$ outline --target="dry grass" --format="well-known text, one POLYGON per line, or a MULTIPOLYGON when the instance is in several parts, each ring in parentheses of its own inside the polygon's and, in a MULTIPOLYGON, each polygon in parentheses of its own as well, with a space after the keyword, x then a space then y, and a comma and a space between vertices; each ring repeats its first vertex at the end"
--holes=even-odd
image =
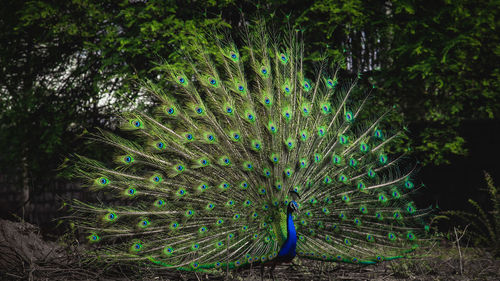
MULTIPOLYGON (((159 269, 148 264, 98 264, 94 261, 84 259, 81 253, 84 247, 77 244, 63 246, 42 239, 37 228, 33 225, 0 220, 0 280, 198 280, 261 280, 260 267, 247 269, 236 272, 223 273, 212 275, 197 273, 188 273, 163 269, 159 269)), ((409 258, 387 262, 371 266, 364 266, 334 263, 326 263, 295 259, 294 264, 278 266, 274 272, 275 280, 434 280, 500 280, 500 260, 495 258, 488 252, 482 249, 470 247, 462 238, 459 231, 455 234, 451 233, 450 239, 440 238, 426 249, 415 252, 409 258)), ((264 280, 271 280, 268 268, 264 276, 264 280)))

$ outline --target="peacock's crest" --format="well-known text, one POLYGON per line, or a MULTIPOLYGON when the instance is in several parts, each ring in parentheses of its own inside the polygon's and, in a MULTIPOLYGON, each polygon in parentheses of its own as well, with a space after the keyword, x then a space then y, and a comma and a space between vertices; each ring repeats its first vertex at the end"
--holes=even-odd
POLYGON ((313 72, 305 71, 302 44, 293 34, 274 44, 261 29, 254 34, 249 32, 245 47, 239 49, 232 43, 216 40, 218 55, 209 55, 201 45, 188 57, 192 68, 184 71, 165 65, 167 79, 175 86, 175 91, 168 91, 151 82, 144 83, 144 87, 161 101, 153 115, 137 111, 122 114, 122 128, 132 132, 128 139, 103 131, 97 136, 98 140, 115 148, 119 152, 113 157, 116 167, 110 168, 97 161, 79 156, 76 172, 93 188, 122 196, 122 205, 94 205, 78 202, 74 205, 76 223, 87 232, 89 242, 109 245, 102 255, 113 259, 148 260, 163 266, 188 270, 203 270, 221 267, 233 268, 246 264, 293 258, 296 254, 302 258, 355 263, 374 263, 402 256, 414 247, 423 235, 420 220, 426 211, 417 210, 408 195, 416 188, 411 178, 413 166, 407 167, 402 158, 389 153, 386 147, 399 136, 384 122, 386 113, 375 119, 361 118, 366 99, 354 98, 354 84, 339 85, 337 71, 329 71, 325 61, 313 72))

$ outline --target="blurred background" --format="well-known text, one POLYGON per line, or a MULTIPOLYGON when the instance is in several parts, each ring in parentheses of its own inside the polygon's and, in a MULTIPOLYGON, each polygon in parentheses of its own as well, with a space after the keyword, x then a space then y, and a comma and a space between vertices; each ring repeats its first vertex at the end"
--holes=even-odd
POLYGON ((115 130, 115 113, 135 107, 149 109, 152 101, 137 87, 137 79, 159 80, 154 65, 162 60, 182 66, 181 48, 189 48, 194 33, 223 29, 237 40, 242 37, 240 28, 244 22, 254 24, 256 20, 265 21, 276 35, 293 29, 304 35, 306 60, 315 61, 325 54, 342 67, 341 75, 345 79, 359 78, 358 84, 364 91, 373 93, 369 107, 374 113, 393 106, 397 110, 392 122, 402 123, 408 128, 404 149, 410 146, 409 156, 421 164, 415 180, 426 184, 416 201, 421 208, 432 205, 440 210, 472 210, 467 199, 472 198, 487 210, 491 210, 483 172, 488 172, 496 183, 500 182, 500 44, 499 1, 473 0, 456 1, 446 0, 419 1, 413 0, 380 1, 342 0, 274 1, 114 0, 30 1, 2 0, 0 14, 0 217, 14 220, 23 220, 39 225, 47 236, 58 234, 57 219, 61 214, 61 198, 79 198, 85 200, 86 194, 64 169, 65 159, 75 152, 99 159, 112 152, 106 147, 88 143, 83 135, 97 127, 115 130))

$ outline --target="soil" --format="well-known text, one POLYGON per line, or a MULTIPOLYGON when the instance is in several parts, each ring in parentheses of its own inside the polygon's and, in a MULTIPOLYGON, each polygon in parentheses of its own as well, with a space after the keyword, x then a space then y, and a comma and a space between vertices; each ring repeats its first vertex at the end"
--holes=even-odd
MULTIPOLYGON (((72 243, 48 241, 43 238, 38 227, 25 222, 14 222, 6 220, 0 220, 0 280, 159 280, 261 280, 260 268, 251 268, 236 272, 222 272, 216 275, 180 272, 155 267, 149 264, 99 264, 95 261, 81 254, 86 251, 87 246, 78 244, 76 239, 72 243)), ((293 264, 279 265, 274 272, 274 280, 433 280, 500 280, 500 259, 495 259, 487 250, 462 246, 459 253, 457 245, 450 241, 443 239, 433 247, 406 259, 392 261, 370 266, 363 266, 333 263, 325 263, 295 259, 293 264)), ((266 269, 263 279, 272 281, 269 269, 266 269)))

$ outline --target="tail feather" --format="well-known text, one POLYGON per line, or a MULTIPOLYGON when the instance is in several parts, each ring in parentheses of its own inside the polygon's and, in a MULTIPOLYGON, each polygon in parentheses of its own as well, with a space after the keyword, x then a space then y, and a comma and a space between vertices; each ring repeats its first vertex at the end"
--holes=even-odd
POLYGON ((145 91, 155 96, 160 103, 152 115, 137 110, 122 114, 122 127, 131 138, 125 138, 102 130, 93 138, 117 150, 117 156, 109 157, 115 164, 115 168, 82 156, 77 157, 76 172, 92 190, 115 194, 122 199, 116 205, 75 202, 73 218, 82 229, 89 232, 90 242, 106 241, 107 249, 100 254, 111 260, 149 260, 159 265, 185 270, 209 270, 224 267, 231 268, 274 260, 288 236, 287 229, 287 205, 294 197, 301 211, 293 216, 298 238, 297 245, 298 255, 305 258, 367 264, 402 256, 421 239, 420 220, 427 214, 427 210, 416 210, 409 196, 416 188, 411 178, 415 167, 407 167, 404 155, 393 156, 388 149, 403 133, 387 130, 388 111, 374 119, 364 118, 368 97, 358 99, 354 82, 344 85, 338 82, 338 70, 328 72, 326 58, 314 72, 304 69, 303 43, 293 31, 282 40, 269 36, 263 27, 247 33, 246 46, 239 49, 230 41, 213 37, 216 46, 209 52, 203 36, 198 35, 190 47, 198 51, 184 55, 190 67, 181 71, 170 64, 159 66, 174 89, 171 93, 151 81, 145 81, 141 84, 145 91))

